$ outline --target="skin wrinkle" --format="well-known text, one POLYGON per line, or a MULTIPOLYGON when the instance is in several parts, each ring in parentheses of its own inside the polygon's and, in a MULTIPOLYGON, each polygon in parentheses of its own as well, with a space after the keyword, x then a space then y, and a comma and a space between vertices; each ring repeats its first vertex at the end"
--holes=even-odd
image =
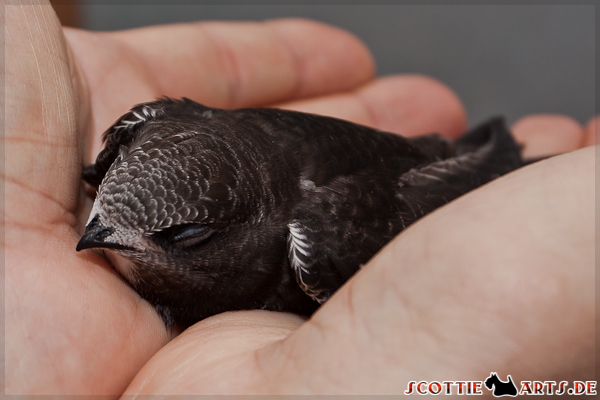
MULTIPOLYGON (((15 146, 8 149, 10 153, 7 159, 8 164, 6 176, 16 175, 20 176, 29 175, 22 179, 33 178, 34 182, 38 180, 37 176, 45 176, 49 175, 48 169, 55 167, 56 163, 50 164, 48 157, 59 157, 62 159, 74 159, 71 155, 73 150, 72 146, 63 146, 59 145, 49 150, 45 145, 32 144, 26 141, 13 143, 15 146), (40 164, 44 164, 44 167, 33 168, 29 168, 23 163, 19 161, 19 157, 24 154, 36 154, 40 160, 40 164)), ((60 173, 64 172, 67 168, 67 174, 71 172, 66 165, 63 169, 56 169, 60 173)), ((56 176, 48 176, 47 181, 57 181, 56 176)), ((45 187, 48 185, 40 185, 45 187)))
POLYGON ((91 104, 89 90, 89 84, 87 80, 87 76, 80 66, 79 61, 75 59, 72 49, 66 37, 63 32, 63 36, 68 58, 68 63, 73 89, 77 95, 75 100, 76 106, 79 116, 79 122, 77 128, 77 139, 80 165, 82 165, 87 152, 84 150, 93 148, 87 144, 92 137, 94 122, 94 117, 91 108, 91 104))
MULTIPOLYGON (((232 68, 227 68, 227 56, 224 52, 231 52, 233 59, 237 57, 232 50, 222 52, 221 47, 225 46, 230 47, 226 41, 218 42, 217 35, 212 33, 212 29, 205 23, 191 23, 180 25, 189 27, 201 33, 203 39, 202 43, 210 46, 210 50, 204 50, 208 53, 218 56, 219 60, 224 60, 219 64, 224 64, 224 68, 218 69, 221 73, 226 71, 228 79, 220 79, 219 83, 226 85, 224 98, 226 98, 225 104, 228 108, 232 105, 231 101, 238 97, 234 84, 230 79, 234 79, 237 86, 241 81, 240 66, 236 63, 233 67, 234 71, 232 75, 232 68)), ((147 87, 153 87, 153 96, 157 97, 161 95, 171 93, 171 82, 166 82, 161 71, 155 71, 152 67, 153 60, 148 58, 145 52, 138 51, 128 35, 119 32, 114 34, 114 38, 121 44, 127 47, 127 54, 135 54, 140 62, 135 64, 142 65, 146 72, 145 77, 150 78, 145 80, 153 83, 147 87)), ((195 53, 192 61, 195 63, 199 61, 195 53)))
MULTIPOLYGON (((428 339, 426 348, 430 349, 429 353, 431 357, 437 358, 441 365, 445 365, 449 372, 454 370, 453 366, 447 364, 451 364, 455 361, 442 356, 456 348, 456 343, 447 337, 447 330, 449 325, 454 325, 454 318, 458 317, 445 315, 440 317, 436 316, 429 319, 429 323, 425 324, 420 324, 414 323, 413 326, 418 325, 417 330, 419 339, 428 339), (441 320, 445 328, 443 329, 438 325, 441 320)), ((449 294, 455 299, 451 300, 461 304, 461 294, 455 291, 449 294)), ((438 283, 437 288, 441 289, 438 283)), ((412 320, 418 320, 416 317, 412 320)), ((416 315, 413 311, 412 315, 416 315)), ((469 331, 466 335, 470 335, 469 331)), ((429 312, 429 314, 436 314, 429 312)))
MULTIPOLYGON (((328 331, 326 326, 323 325, 319 319, 319 314, 317 313, 305 323, 302 325, 302 332, 312 332, 308 334, 304 333, 304 336, 313 336, 311 341, 316 347, 320 344, 326 344, 331 335, 328 331), (314 340, 316 335, 319 340, 314 340)), ((303 368, 305 365, 294 360, 297 358, 301 360, 303 359, 297 357, 298 353, 306 344, 302 343, 298 344, 297 333, 301 330, 297 330, 293 335, 294 339, 293 341, 287 341, 284 346, 284 355, 288 360, 286 366, 290 360, 293 369, 295 365, 295 373, 292 368, 293 375, 299 374, 299 368, 303 368)), ((307 352, 313 356, 314 352, 307 352)), ((318 361, 313 359, 311 363, 318 361)))
MULTIPOLYGON (((58 219, 54 222, 50 222, 46 225, 39 224, 33 223, 25 223, 14 221, 4 219, 4 227, 10 227, 19 228, 23 230, 34 231, 41 233, 48 234, 52 234, 56 231, 56 227, 64 225, 72 232, 74 238, 78 236, 74 226, 72 224, 58 219)), ((20 246, 11 246, 5 241, 6 248, 17 248, 20 246)), ((75 224, 78 222, 74 222, 75 224)))
POLYGON ((228 41, 224 40, 212 29, 210 25, 201 23, 190 25, 202 34, 203 38, 208 39, 204 41, 210 44, 212 54, 216 54, 219 61, 219 65, 223 66, 222 71, 226 71, 227 79, 225 79, 226 85, 225 108, 233 108, 238 104, 239 94, 239 88, 243 88, 247 84, 243 84, 242 74, 237 54, 231 47, 228 41))
MULTIPOLYGON (((360 312, 361 308, 357 308, 355 304, 358 300, 356 298, 354 285, 355 280, 351 279, 345 286, 345 290, 338 293, 338 296, 344 296, 342 303, 346 308, 345 313, 347 316, 347 321, 348 331, 357 332, 352 337, 351 349, 356 352, 362 347, 361 342, 373 344, 377 343, 376 340, 379 332, 375 331, 368 320, 368 316, 364 312, 360 312)), ((377 349, 380 354, 384 354, 384 357, 388 358, 388 353, 385 348, 381 349, 377 345, 377 349)), ((373 346, 372 345, 367 351, 373 351, 373 346)))
MULTIPOLYGON (((407 295, 400 288, 401 284, 391 285, 384 285, 392 288, 391 292, 394 296, 395 312, 401 314, 396 316, 396 322, 394 326, 402 325, 397 336, 401 341, 401 348, 408 352, 412 351, 417 345, 417 343, 412 342, 408 342, 403 338, 413 338, 418 337, 419 341, 423 341, 430 337, 432 333, 430 327, 420 324, 421 318, 418 318, 424 313, 419 313, 407 295)), ((365 322, 363 331, 370 337, 370 341, 375 342, 378 337, 382 336, 381 332, 377 330, 369 320, 369 316, 363 313, 363 317, 365 322)), ((401 366, 403 358, 391 357, 385 349, 379 346, 380 353, 393 365, 401 366)), ((382 280, 389 283, 390 279, 382 280)), ((436 342, 435 340, 428 340, 436 342)))
MULTIPOLYGON (((43 234, 52 234, 54 230, 50 228, 44 229, 40 226, 32 225, 21 223, 14 222, 5 222, 3 227, 9 227, 17 229, 20 229, 24 231, 36 231, 43 234)), ((22 247, 22 243, 17 241, 17 244, 13 245, 6 239, 12 236, 7 234, 3 243, 2 244, 4 249, 18 249, 22 247)))
MULTIPOLYGON (((123 54, 130 54, 131 51, 135 51, 136 50, 126 43, 119 40, 118 37, 114 37, 111 33, 103 32, 87 32, 85 33, 91 35, 96 38, 106 42, 115 47, 128 49, 123 54)), ((100 72, 95 72, 92 85, 96 87, 102 87, 113 71, 120 68, 117 64, 110 63, 97 70, 100 72)), ((90 79, 86 72, 90 69, 84 69, 81 75, 83 77, 83 81, 87 83, 86 87, 90 87, 90 79)), ((91 114, 92 118, 94 114, 92 106, 91 114)))
MULTIPOLYGON (((420 332, 417 337, 425 339, 425 338, 429 338, 429 344, 423 347, 431 348, 433 343, 435 343, 435 348, 446 347, 450 346, 449 350, 452 350, 454 344, 449 342, 445 337, 445 332, 440 331, 440 329, 434 325, 430 324, 417 326, 412 322, 413 329, 420 332)), ((445 298, 451 296, 456 302, 460 303, 462 294, 460 290, 454 289, 450 291, 443 291, 448 286, 444 285, 440 286, 438 283, 434 282, 435 289, 440 291, 440 297, 445 298)), ((448 368, 448 372, 454 369, 453 365, 445 365, 454 361, 437 356, 439 355, 447 353, 441 349, 437 351, 430 351, 430 356, 435 357, 440 360, 440 365, 444 365, 448 368)), ((438 317, 433 317, 428 320, 440 323, 438 317)), ((454 317, 445 316, 446 320, 444 324, 453 323, 447 320, 448 318, 452 319, 454 317)), ((429 314, 436 314, 429 311, 425 312, 429 314)), ((428 239, 423 242, 429 243, 428 239)), ((399 287, 397 292, 401 291, 399 287)), ((415 317, 410 320, 414 321, 415 317)), ((454 287, 451 284, 450 287, 454 287)), ((412 308, 406 308, 409 310, 412 308)))
MULTIPOLYGON (((401 94, 402 103, 401 101, 402 108, 396 109, 381 107, 381 102, 374 103, 372 98, 371 92, 372 86, 366 87, 358 97, 369 107, 367 111, 371 114, 374 121, 377 121, 377 126, 383 127, 384 130, 388 130, 388 127, 393 127, 397 125, 394 122, 399 114, 403 115, 415 113, 411 110, 416 106, 412 102, 407 101, 405 93, 401 90, 397 93, 401 94), (371 105, 366 99, 366 97, 371 97, 371 105)), ((420 132, 401 132, 407 137, 416 133, 422 133, 420 132)), ((420 99, 415 96, 416 101, 420 99)))
MULTIPOLYGON (((56 148, 63 147, 68 150, 74 146, 66 140, 64 143, 55 143, 54 136, 49 131, 50 127, 47 123, 48 119, 45 115, 49 114, 49 110, 46 107, 46 87, 43 83, 41 67, 39 62, 35 44, 32 38, 28 38, 32 49, 31 53, 35 61, 39 80, 36 86, 41 92, 42 101, 41 102, 42 125, 41 129, 26 129, 29 133, 39 131, 40 134, 34 136, 44 138, 39 141, 32 137, 4 137, 10 142, 17 144, 19 141, 40 144, 44 144, 44 147, 52 147, 56 148)), ((8 181, 24 188, 31 192, 36 192, 55 203, 64 208, 69 208, 64 205, 58 200, 47 194, 35 190, 5 175, 2 177, 8 181)), ((51 76, 61 78, 57 71, 57 65, 66 61, 63 56, 55 58, 50 64, 52 68, 51 72, 51 76)), ((37 9, 34 9, 38 30, 48 32, 47 24, 43 23, 39 19, 43 17, 36 14, 37 9)), ((62 110, 66 110, 67 126, 71 126, 71 117, 69 107, 63 106, 58 101, 58 108, 62 110)), ((48 35, 44 35, 43 42, 46 48, 56 48, 55 41, 48 42, 48 35)), ((57 98, 60 100, 63 85, 58 85, 55 89, 57 98)), ((31 31, 31 25, 27 22, 28 31, 31 31)), ((52 124, 57 123, 61 125, 57 120, 52 124)), ((23 151, 17 151, 18 155, 23 151)), ((70 158, 67 151, 67 158, 70 158)))
MULTIPOLYGON (((271 393, 276 393, 281 392, 279 385, 282 375, 285 376, 290 370, 302 371, 298 363, 298 358, 294 356, 298 349, 293 338, 296 331, 284 339, 273 343, 265 347, 256 350, 256 356, 266 377, 266 381, 275 383, 271 387, 271 393), (273 375, 279 379, 272 379, 273 375)), ((302 325, 302 329, 305 329, 310 320, 302 325)))
POLYGON ((384 126, 388 125, 384 125, 379 117, 379 114, 374 111, 373 107, 368 100, 365 92, 365 88, 360 88, 353 91, 359 107, 363 109, 364 113, 370 121, 365 125, 377 127, 384 126))
POLYGON ((302 89, 305 85, 304 78, 306 75, 306 70, 301 63, 297 54, 284 35, 281 31, 281 27, 276 21, 267 21, 263 23, 271 32, 275 33, 276 37, 281 44, 281 47, 285 49, 291 60, 290 64, 292 67, 292 74, 295 78, 294 82, 284 98, 297 98, 302 93, 302 89))
MULTIPOLYGON (((412 301, 402 286, 404 282, 396 278, 397 270, 388 268, 382 269, 378 268, 375 272, 378 276, 379 283, 382 288, 382 292, 394 295, 394 300, 385 302, 396 304, 395 309, 396 313, 403 311, 400 315, 396 315, 396 326, 400 321, 403 327, 401 332, 406 333, 403 337, 415 338, 419 338, 419 341, 423 341, 431 336, 430 343, 439 343, 439 338, 432 337, 433 327, 429 326, 425 326, 421 323, 424 319, 420 317, 425 313, 421 313, 414 300, 412 301), (409 335, 408 332, 420 332, 419 334, 415 333, 409 335)), ((410 343, 406 342, 402 347, 410 351, 416 347, 417 343, 410 343)), ((380 336, 380 332, 369 329, 365 329, 370 335, 373 338, 380 336)), ((364 328, 370 328, 371 324, 367 323, 364 328)), ((399 250, 391 249, 391 254, 399 250)), ((429 352, 435 355, 435 351, 429 352)), ((368 316, 364 316, 368 321, 368 316)))
MULTIPOLYGON (((446 360, 437 356, 445 353, 440 350, 434 350, 440 348, 441 345, 447 342, 444 338, 444 334, 437 329, 436 326, 429 324, 424 325, 417 321, 423 321, 422 316, 430 312, 419 312, 419 308, 414 307, 417 303, 408 301, 408 297, 403 292, 400 281, 398 285, 391 285, 392 291, 397 297, 398 302, 405 305, 400 307, 394 307, 398 310, 402 309, 410 312, 404 313, 404 317, 400 318, 404 327, 400 333, 404 333, 400 337, 407 337, 418 338, 418 343, 403 342, 401 346, 410 352, 417 348, 428 348, 427 357, 432 357, 439 360, 438 365, 446 364, 446 360), (426 341, 428 345, 418 345, 426 341), (409 334, 412 330, 413 334, 409 334)), ((422 377, 427 376, 427 368, 420 368, 416 363, 410 366, 413 368, 413 375, 416 375, 418 370, 422 371, 422 377)), ((388 358, 392 365, 401 365, 403 359, 393 358, 388 358)), ((382 279, 383 283, 390 282, 394 282, 394 279, 382 279)), ((454 369, 448 366, 449 373, 454 369)), ((384 351, 382 354, 386 355, 384 351)))
MULTIPOLYGON (((58 80, 57 87, 54 92, 55 102, 57 105, 57 109, 66 111, 67 125, 66 123, 67 128, 71 126, 71 117, 69 108, 60 103, 62 103, 62 90, 65 86, 63 76, 58 72, 57 63, 58 59, 54 60, 48 64, 52 69, 52 76, 58 80)), ((38 18, 38 26, 40 27, 40 31, 44 31, 48 34, 42 35, 43 48, 47 49, 51 49, 50 53, 63 53, 56 51, 57 47, 55 42, 49 39, 53 36, 49 34, 50 30, 48 24, 44 24, 44 30, 39 23, 40 21, 38 18)), ((54 17, 54 23, 57 24, 58 22, 54 13, 50 13, 50 18, 54 17)), ((68 62, 63 55, 62 60, 63 64, 67 64, 68 69, 68 62)), ((59 123, 58 118, 56 118, 56 123, 59 123)), ((45 18, 43 22, 47 22, 45 18)), ((54 116, 56 117, 59 115, 55 114, 54 116)))
MULTIPOLYGON (((137 50, 137 48, 128 41, 122 39, 118 34, 106 33, 102 33, 102 40, 106 40, 108 38, 116 48, 116 53, 121 57, 126 56, 128 65, 137 67, 136 74, 137 78, 144 77, 143 82, 152 82, 153 85, 147 85, 153 89, 152 91, 153 96, 159 96, 164 93, 164 88, 160 87, 156 87, 152 86, 161 83, 159 77, 151 69, 151 60, 146 60, 144 55, 137 50), (160 92, 159 92, 155 89, 160 89, 160 92)), ((108 65, 110 66, 104 70, 107 72, 101 75, 102 79, 95 81, 94 86, 97 87, 101 87, 103 82, 112 77, 113 71, 119 71, 121 67, 117 63, 108 65)))
MULTIPOLYGON (((345 372, 351 372, 352 370, 349 366, 353 366, 354 362, 342 362, 333 358, 334 359, 325 360, 325 364, 319 367, 320 374, 313 374, 311 379, 312 383, 309 387, 303 388, 300 384, 299 387, 309 394, 315 395, 320 394, 318 387, 323 385, 323 381, 328 387, 328 389, 321 393, 326 394, 334 394, 338 393, 345 394, 354 394, 348 392, 347 383, 344 382, 345 372)), ((352 353, 354 355, 356 354, 355 349, 347 350, 348 344, 344 343, 345 345, 340 350, 348 354, 352 353)), ((355 357, 352 361, 357 361, 355 357)), ((338 339, 336 342, 341 343, 338 339)))
MULTIPOLYGON (((274 354, 281 355, 281 348, 287 340, 300 325, 298 325, 294 328, 291 329, 286 325, 278 329, 285 331, 280 339, 271 342, 252 351, 251 359, 255 366, 254 370, 258 371, 259 377, 254 381, 259 382, 272 382, 272 374, 270 374, 268 369, 264 365, 264 354, 269 353, 269 357, 273 357, 274 354)), ((266 393, 273 393, 275 388, 271 384, 268 391, 263 386, 259 389, 255 387, 251 388, 255 392, 263 391, 266 393)), ((288 361, 284 365, 295 364, 294 359, 287 354, 286 357, 288 361)))
MULTIPOLYGON (((36 47, 33 41, 33 36, 30 24, 29 23, 29 19, 25 18, 25 22, 27 26, 29 43, 31 47, 31 51, 36 65, 39 80, 39 84, 37 85, 40 89, 42 113, 43 117, 45 115, 46 104, 44 88, 43 81, 40 64, 39 63, 36 52, 36 47)), ((46 118, 42 117, 43 131, 44 134, 47 133, 46 118)), ((35 20, 39 19, 36 14, 37 8, 33 8, 33 12, 35 16, 35 20)), ((25 6, 20 6, 22 10, 25 6)))
MULTIPOLYGON (((337 294, 338 300, 335 301, 343 308, 342 313, 346 315, 343 326, 339 325, 335 327, 338 331, 331 334, 342 334, 343 338, 343 332, 354 332, 349 341, 345 346, 348 348, 347 353, 353 353, 353 358, 356 360, 360 351, 364 343, 370 343, 369 349, 364 349, 368 352, 373 352, 374 348, 376 336, 372 327, 368 320, 367 315, 357 310, 361 310, 355 306, 356 298, 354 284, 355 281, 351 279, 344 286, 344 290, 337 294)), ((336 364, 326 370, 332 371, 329 378, 329 383, 335 386, 329 389, 329 394, 340 393, 349 394, 348 389, 344 383, 342 377, 345 373, 340 374, 339 371, 344 370, 355 369, 359 364, 345 363, 342 365, 336 364), (350 365, 355 368, 349 368, 350 365)), ((383 353, 386 358, 390 355, 386 351, 381 352, 377 349, 377 353, 383 353)), ((339 343, 335 338, 331 338, 334 342, 339 343)))
MULTIPOLYGON (((251 361, 253 365, 253 368, 251 367, 252 370, 256 372, 258 376, 256 380, 258 382, 267 382, 270 384, 270 378, 273 375, 269 375, 263 366, 261 360, 260 349, 257 349, 252 352, 251 357, 251 361)), ((261 387, 266 392, 272 392, 272 385, 267 386, 269 387, 261 387)), ((271 346, 277 346, 280 341, 278 342, 274 342, 262 348, 268 347, 271 348, 271 346)), ((258 388, 252 385, 251 390, 257 393, 258 388)))
POLYGON ((76 146, 72 144, 56 143, 56 141, 48 141, 25 137, 19 136, 3 136, 3 140, 10 142, 14 142, 18 144, 21 143, 29 143, 39 145, 45 147, 71 149, 76 146))
MULTIPOLYGON (((157 368, 152 368, 150 373, 145 373, 144 378, 138 386, 138 392, 143 392, 143 389, 146 387, 147 383, 153 382, 156 375, 156 374, 160 372, 157 368)), ((139 299, 139 303, 144 302, 144 300, 140 298, 139 299)), ((170 339, 162 346, 163 347, 169 343, 170 339)), ((133 398, 138 398, 137 393, 135 393, 133 398)), ((192 358, 189 362, 193 362, 192 358)), ((131 384, 131 380, 127 385, 131 384)), ((171 357, 174 355, 172 354, 169 356, 171 357)))
MULTIPOLYGON (((552 171, 545 169, 541 169, 538 176, 542 177, 541 181, 545 181, 549 178, 553 176, 552 171)), ((538 198, 542 198, 546 200, 550 198, 544 196, 552 196, 552 193, 548 192, 544 192, 543 194, 535 197, 538 198)), ((543 190, 543 188, 550 188, 556 186, 555 184, 553 185, 551 181, 548 181, 541 186, 543 190)), ((541 288, 549 288, 553 285, 548 285, 544 283, 540 283, 538 279, 538 286, 541 288)), ((542 209, 547 209, 551 210, 557 208, 549 204, 549 206, 545 206, 541 205, 544 207, 538 207, 542 209)), ((556 295, 548 294, 543 297, 550 298, 556 298, 556 295)), ((535 308, 525 299, 526 303, 522 306, 531 307, 535 308)), ((515 330, 517 331, 523 327, 515 326, 515 330)), ((535 168, 533 165, 529 168, 535 168)), ((538 299, 533 301, 539 301, 538 299)))
POLYGON ((354 304, 355 298, 353 284, 354 281, 351 279, 344 285, 346 286, 345 290, 341 292, 338 296, 344 296, 342 303, 346 309, 345 311, 349 317, 348 323, 354 331, 357 327, 356 318, 357 314, 356 310, 357 310, 354 304))
MULTIPOLYGON (((283 23, 308 23, 316 24, 313 20, 293 19, 276 20, 266 21, 280 31, 279 35, 289 49, 297 66, 295 70, 297 72, 297 89, 292 86, 293 92, 290 93, 294 96, 287 99, 289 100, 300 101, 310 95, 318 95, 317 99, 327 98, 330 94, 325 92, 320 88, 312 93, 305 89, 309 87, 307 78, 310 74, 311 68, 315 63, 314 57, 300 56, 293 48, 301 48, 293 45, 293 41, 284 34, 283 23)), ((362 54, 359 57, 356 52, 352 53, 345 53, 346 58, 351 56, 354 58, 346 60, 346 65, 349 63, 354 66, 353 71, 364 71, 359 75, 352 76, 353 85, 349 85, 345 82, 338 85, 338 90, 330 95, 336 96, 353 92, 353 90, 373 80, 375 73, 375 65, 371 54, 365 45, 359 39, 349 32, 337 30, 333 33, 342 43, 348 40, 359 42, 362 54), (338 37, 341 33, 344 37, 338 37), (369 65, 364 66, 365 62, 369 65)), ((324 25, 327 30, 332 27, 324 25)), ((323 55, 321 53, 317 53, 318 57, 323 55)), ((290 31, 290 37, 294 33, 290 31)), ((319 61, 317 56, 315 61, 319 61)), ((330 77, 330 79, 335 79, 335 77, 330 77)))
MULTIPOLYGON (((254 359, 261 376, 261 379, 256 379, 257 382, 271 382, 272 377, 281 373, 281 368, 276 371, 272 371, 272 366, 268 366, 273 358, 283 357, 288 359, 290 363, 294 362, 293 358, 283 352, 283 348, 289 337, 289 336, 281 340, 276 341, 264 347, 254 350, 254 359)), ((289 365, 286 361, 283 365, 289 365)), ((277 379, 272 380, 277 382, 277 379)))
MULTIPOLYGON (((112 62, 116 52, 119 57, 118 61, 125 64, 127 72, 131 69, 136 68, 136 79, 142 79, 144 83, 155 82, 151 80, 148 63, 141 62, 141 57, 131 56, 138 53, 136 48, 120 38, 118 34, 100 32, 96 33, 84 32, 83 40, 92 41, 94 45, 105 45, 110 51, 107 58, 112 62), (126 62, 121 61, 126 57, 126 62)), ((96 126, 96 119, 104 119, 107 124, 117 117, 111 110, 112 105, 103 104, 101 96, 90 96, 87 104, 88 126, 87 149, 84 149, 82 156, 89 164, 100 150, 101 136, 106 126, 96 126)), ((82 86, 89 91, 91 87, 101 91, 112 82, 111 77, 115 70, 119 71, 118 62, 102 63, 102 69, 89 66, 83 70, 82 86), (91 75, 95 78, 91 80, 86 71, 94 71, 91 75)), ((71 29, 68 36, 75 37, 76 47, 80 47, 81 33, 71 29)), ((158 96, 153 90, 149 97, 158 96)), ((76 59, 76 65, 81 65, 80 61, 76 59)))
MULTIPOLYGON (((26 192, 31 194, 35 194, 40 196, 44 199, 56 205, 57 205, 58 209, 62 211, 62 215, 56 215, 46 222, 48 224, 65 223, 61 220, 66 215, 71 216, 75 219, 75 213, 77 205, 66 205, 62 204, 60 200, 56 199, 49 194, 44 193, 28 186, 24 183, 11 177, 5 176, 0 176, 0 179, 4 179, 5 182, 4 185, 6 189, 6 183, 10 183, 15 185, 26 192)), ((73 219, 69 224, 73 228, 77 228, 77 221, 73 219)), ((5 189, 7 193, 12 191, 5 189)), ((35 222, 39 224, 39 220, 35 222)))
MULTIPOLYGON (((74 120, 71 115, 71 109, 66 102, 61 102, 62 98, 67 96, 62 96, 64 88, 68 88, 69 86, 67 82, 65 82, 65 77, 59 71, 62 63, 64 68, 69 68, 68 53, 65 58, 66 48, 63 35, 61 37, 62 41, 57 42, 49 39, 53 36, 49 34, 43 36, 46 43, 45 48, 52 48, 56 49, 60 48, 60 51, 54 51, 51 53, 57 53, 62 55, 49 64, 52 68, 53 76, 56 76, 59 82, 56 91, 57 109, 66 112, 66 126, 72 129, 75 128, 74 120)), ((55 14, 51 13, 51 18, 54 17, 54 24, 58 23, 55 14)), ((47 24, 44 25, 47 27, 46 31, 50 31, 47 24)), ((60 124, 58 120, 55 123, 60 124)), ((59 113, 54 116, 58 117, 59 113)), ((75 145, 72 147, 76 147, 76 143, 75 145)))

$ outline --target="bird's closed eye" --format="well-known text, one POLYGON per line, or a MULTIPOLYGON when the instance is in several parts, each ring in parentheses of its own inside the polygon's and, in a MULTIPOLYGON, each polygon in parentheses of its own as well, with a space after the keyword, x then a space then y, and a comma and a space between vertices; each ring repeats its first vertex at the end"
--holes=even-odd
POLYGON ((212 231, 207 225, 201 224, 183 224, 174 226, 163 230, 152 235, 160 242, 165 241, 179 247, 190 247, 204 242, 210 238, 212 231))

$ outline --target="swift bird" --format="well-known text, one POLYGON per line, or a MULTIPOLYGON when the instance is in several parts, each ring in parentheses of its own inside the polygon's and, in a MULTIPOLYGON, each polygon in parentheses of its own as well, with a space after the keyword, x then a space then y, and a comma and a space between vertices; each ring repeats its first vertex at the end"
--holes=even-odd
POLYGON ((105 146, 93 164, 83 169, 83 180, 99 188, 85 232, 76 249, 101 248, 113 265, 140 295, 156 306, 167 326, 175 324, 185 327, 214 314, 228 310, 265 309, 311 314, 388 242, 415 221, 457 197, 523 165, 519 148, 501 118, 492 119, 453 142, 434 134, 409 139, 338 119, 286 110, 255 108, 228 110, 212 108, 190 101, 165 98, 135 106, 104 133, 105 146))

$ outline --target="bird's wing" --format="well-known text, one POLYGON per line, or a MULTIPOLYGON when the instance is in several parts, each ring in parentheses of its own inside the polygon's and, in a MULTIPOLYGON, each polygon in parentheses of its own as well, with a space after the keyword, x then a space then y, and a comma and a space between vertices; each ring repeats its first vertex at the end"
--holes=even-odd
POLYGON ((455 143, 457 155, 449 158, 413 168, 399 177, 396 198, 400 201, 398 207, 398 216, 402 217, 408 225, 449 202, 493 180, 522 166, 523 162, 520 153, 520 147, 514 140, 502 118, 493 118, 468 132, 455 143))
POLYGON ((288 242, 288 260, 296 275, 297 282, 308 295, 322 303, 379 250, 396 235, 417 220, 454 199, 522 165, 519 147, 514 141, 501 119, 494 119, 474 129, 458 141, 456 145, 458 154, 453 157, 423 165, 398 174, 394 178, 390 175, 379 176, 377 171, 338 178, 323 187, 304 186, 312 191, 299 206, 289 227, 288 242))
POLYGON ((465 193, 478 187, 496 178, 523 166, 520 147, 515 141, 502 118, 493 118, 471 130, 455 142, 457 155, 449 158, 411 169, 400 177, 400 186, 410 190, 410 188, 418 188, 429 196, 436 193, 453 190, 465 193))
POLYGON ((94 164, 84 167, 82 174, 83 179, 91 185, 97 187, 101 182, 109 168, 117 157, 122 146, 127 146, 133 142, 138 136, 140 132, 140 128, 149 121, 159 118, 167 114, 172 115, 196 115, 211 111, 212 109, 185 98, 181 100, 176 100, 165 97, 152 102, 148 102, 136 105, 127 113, 121 117, 108 129, 103 133, 104 148, 98 155, 94 164))
POLYGON ((296 276, 296 280, 305 293, 317 301, 322 303, 345 282, 382 247, 403 229, 405 222, 400 218, 395 218, 397 205, 388 177, 377 177, 365 172, 365 174, 339 177, 325 186, 312 188, 295 210, 292 220, 288 227, 288 261, 296 276))

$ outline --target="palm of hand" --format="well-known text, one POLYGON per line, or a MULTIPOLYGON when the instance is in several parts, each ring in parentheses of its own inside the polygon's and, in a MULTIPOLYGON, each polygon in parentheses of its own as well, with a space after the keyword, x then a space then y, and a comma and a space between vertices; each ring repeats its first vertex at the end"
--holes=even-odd
MULTIPOLYGON (((322 112, 405 134, 439 131, 453 137, 464 129, 464 114, 459 102, 445 87, 421 77, 401 77, 368 83, 373 69, 367 52, 353 38, 329 28, 302 22, 272 22, 267 24, 193 25, 100 35, 74 31, 66 32, 72 50, 67 50, 48 8, 35 16, 11 8, 7 13, 7 89, 6 122, 6 283, 7 393, 121 393, 148 359, 170 340, 156 312, 121 280, 99 254, 74 252, 83 201, 79 177, 83 157, 89 162, 99 149, 101 131, 132 105, 160 95, 188 96, 213 106, 234 107, 277 104, 306 111, 322 112), (396 109, 409 110, 403 115, 385 113, 396 109), (85 145, 76 130, 88 132, 85 145), (18 24, 26 19, 37 24, 18 24)), ((372 392, 372 382, 389 382, 376 388, 382 392, 400 392, 412 370, 427 371, 426 359, 414 350, 452 345, 486 367, 487 358, 475 354, 484 347, 468 349, 470 337, 497 335, 497 341, 531 344, 542 323, 520 330, 485 317, 489 306, 513 316, 513 325, 528 317, 531 310, 556 310, 555 290, 588 292, 589 269, 580 269, 565 281, 561 265, 539 263, 524 269, 531 246, 524 245, 476 270, 478 274, 497 275, 493 287, 484 278, 469 282, 473 269, 454 269, 449 283, 447 269, 477 264, 476 256, 465 254, 469 242, 485 234, 494 239, 482 244, 479 257, 495 253, 496 242, 511 236, 516 218, 532 221, 532 232, 569 230, 569 243, 583 250, 577 254, 556 252, 568 262, 589 263, 589 226, 573 228, 573 215, 549 221, 547 217, 559 206, 585 214, 592 205, 552 196, 562 191, 587 192, 589 181, 571 183, 559 162, 531 169, 471 194, 419 223, 395 241, 326 305, 308 324, 292 315, 254 311, 220 315, 201 322, 173 341, 140 372, 129 388, 130 393, 159 391, 252 392, 372 392), (565 177, 536 214, 530 213, 531 197, 537 188, 530 183, 550 173, 565 177), (545 283, 530 293, 513 281, 518 274, 535 281, 543 266, 545 283), (493 216, 488 211, 512 194, 513 208, 493 216), (477 301, 482 306, 452 317, 462 305, 477 301), (456 322, 472 320, 486 323, 465 325, 456 330, 456 322), (478 217, 477 223, 465 222, 465 216, 478 217), (498 306, 498 295, 507 301, 498 306), (185 373, 176 368, 184 362, 185 373)), ((574 325, 589 324, 589 299, 583 296, 580 313, 570 314, 572 304, 562 310, 574 325)), ((587 338, 589 331, 563 329, 542 344, 551 346, 567 339, 587 338)), ((588 178, 589 156, 575 158, 564 161, 588 178)), ((527 364, 512 363, 508 354, 499 362, 526 370, 527 364)), ((453 371, 447 360, 438 365, 437 372, 453 371)), ((540 251, 548 244, 533 241, 540 251)), ((415 379, 428 379, 425 372, 415 379)))

